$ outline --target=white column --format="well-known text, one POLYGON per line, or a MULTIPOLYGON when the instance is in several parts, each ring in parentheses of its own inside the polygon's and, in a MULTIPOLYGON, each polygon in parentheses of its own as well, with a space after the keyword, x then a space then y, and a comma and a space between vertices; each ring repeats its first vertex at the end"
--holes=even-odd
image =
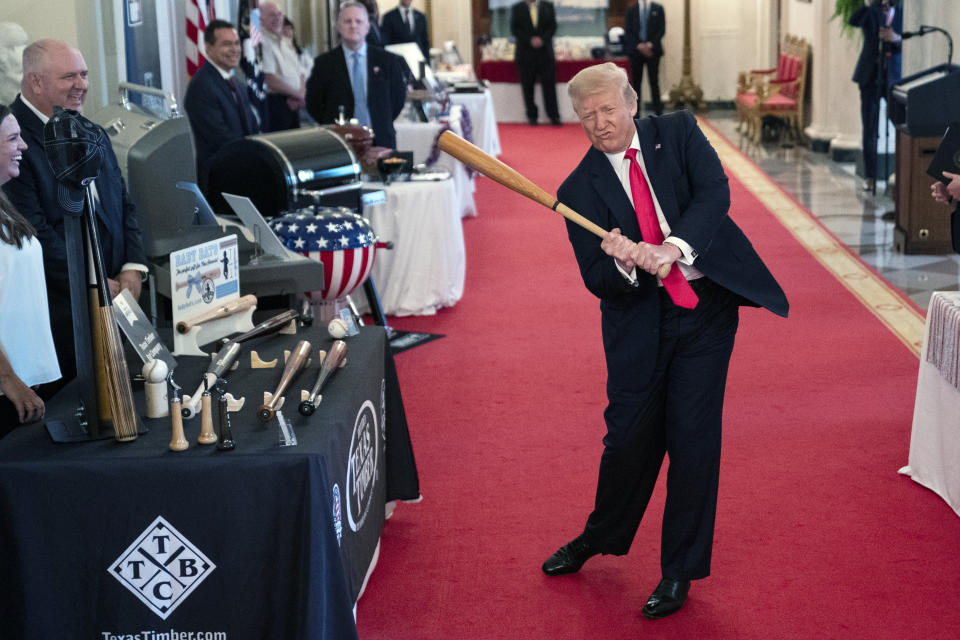
POLYGON ((859 89, 851 79, 861 45, 856 35, 852 37, 843 34, 840 22, 831 19, 835 4, 829 0, 816 0, 813 41, 811 51, 810 93, 811 97, 811 123, 805 130, 806 135, 813 141, 816 149, 818 142, 827 143, 833 154, 860 149, 859 89))

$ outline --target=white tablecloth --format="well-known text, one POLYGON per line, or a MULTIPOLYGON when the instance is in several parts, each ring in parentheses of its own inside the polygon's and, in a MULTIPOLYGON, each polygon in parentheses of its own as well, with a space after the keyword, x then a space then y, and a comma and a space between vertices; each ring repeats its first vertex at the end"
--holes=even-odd
POLYGON ((960 392, 955 379, 958 350, 960 346, 960 292, 934 292, 927 313, 925 336, 921 356, 908 461, 908 465, 899 471, 940 495, 960 516, 960 392))
POLYGON ((481 93, 453 93, 449 94, 452 103, 461 106, 469 112, 473 130, 473 143, 489 155, 497 156, 502 152, 498 130, 493 98, 490 90, 486 89, 481 93))
POLYGON ((420 182, 396 182, 389 185, 370 183, 371 188, 384 188, 387 202, 364 209, 364 213, 381 241, 393 241, 393 250, 377 250, 372 276, 379 293, 384 313, 395 316, 432 315, 440 308, 454 305, 462 297, 465 279, 465 247, 454 182, 448 179, 442 181, 420 182))
MULTIPOLYGON (((507 123, 527 123, 527 118, 520 83, 513 83, 492 82, 489 86, 498 122, 507 123)), ((567 83, 556 83, 559 116, 564 123, 575 123, 579 121, 567 96, 567 83)), ((538 82, 534 91, 534 99, 538 107, 540 126, 549 126, 541 91, 541 86, 538 82)))
MULTIPOLYGON (((426 163, 444 123, 440 122, 417 122, 401 119, 394 122, 397 135, 397 151, 412 151, 415 164, 426 163)), ((474 197, 475 185, 473 176, 469 176, 463 164, 446 153, 440 152, 436 162, 428 166, 432 169, 445 169, 449 171, 453 180, 458 201, 457 209, 461 216, 475 216, 477 212, 474 197)), ((451 130, 458 135, 463 136, 460 120, 460 107, 454 107, 448 120, 451 130)))

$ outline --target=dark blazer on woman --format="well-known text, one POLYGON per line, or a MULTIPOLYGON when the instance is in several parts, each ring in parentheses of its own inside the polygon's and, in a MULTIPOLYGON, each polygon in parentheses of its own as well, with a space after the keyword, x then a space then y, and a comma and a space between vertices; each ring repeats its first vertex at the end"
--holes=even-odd
MULTIPOLYGON (((398 56, 379 48, 367 45, 367 100, 374 136, 374 145, 390 148, 396 148, 396 137, 393 122, 403 109, 406 98, 406 85, 404 79, 404 60, 398 56)), ((306 85, 306 105, 308 113, 320 124, 334 123, 339 115, 339 107, 343 105, 345 117, 349 119, 354 115, 354 99, 342 44, 317 57, 306 85)))
MULTIPOLYGON (((880 79, 880 69, 881 61, 879 29, 886 24, 882 9, 876 5, 864 5, 853 14, 849 20, 851 26, 860 27, 863 32, 863 45, 857 61, 852 80, 860 86, 879 83, 880 79)), ((884 43, 883 57, 886 62, 886 79, 880 86, 884 89, 901 78, 901 43, 884 43)), ((898 5, 894 10, 894 15, 891 25, 895 33, 902 34, 902 7, 898 5)))

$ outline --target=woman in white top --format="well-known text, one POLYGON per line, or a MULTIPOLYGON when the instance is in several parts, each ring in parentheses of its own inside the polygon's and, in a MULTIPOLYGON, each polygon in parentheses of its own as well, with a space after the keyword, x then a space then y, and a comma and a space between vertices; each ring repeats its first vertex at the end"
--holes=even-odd
MULTIPOLYGON (((0 438, 17 424, 39 420, 44 414, 44 402, 33 389, 38 385, 56 380, 61 377, 50 329, 41 247, 29 222, 15 210, 4 194, 0 190, 0 438)), ((27 146, 20 135, 19 125, 7 106, 0 104, 0 185, 20 175, 19 163, 27 146)))

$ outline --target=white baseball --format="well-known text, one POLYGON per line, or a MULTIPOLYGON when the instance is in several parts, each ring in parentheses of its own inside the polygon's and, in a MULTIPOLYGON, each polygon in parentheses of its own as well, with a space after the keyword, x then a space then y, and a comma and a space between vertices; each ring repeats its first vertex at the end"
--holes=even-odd
POLYGON ((328 331, 331 337, 335 339, 342 339, 347 335, 348 329, 347 324, 340 318, 333 318, 328 325, 328 331))
POLYGON ((143 365, 142 372, 145 381, 150 382, 161 382, 165 381, 168 373, 168 367, 165 361, 159 359, 155 359, 149 361, 143 365))

